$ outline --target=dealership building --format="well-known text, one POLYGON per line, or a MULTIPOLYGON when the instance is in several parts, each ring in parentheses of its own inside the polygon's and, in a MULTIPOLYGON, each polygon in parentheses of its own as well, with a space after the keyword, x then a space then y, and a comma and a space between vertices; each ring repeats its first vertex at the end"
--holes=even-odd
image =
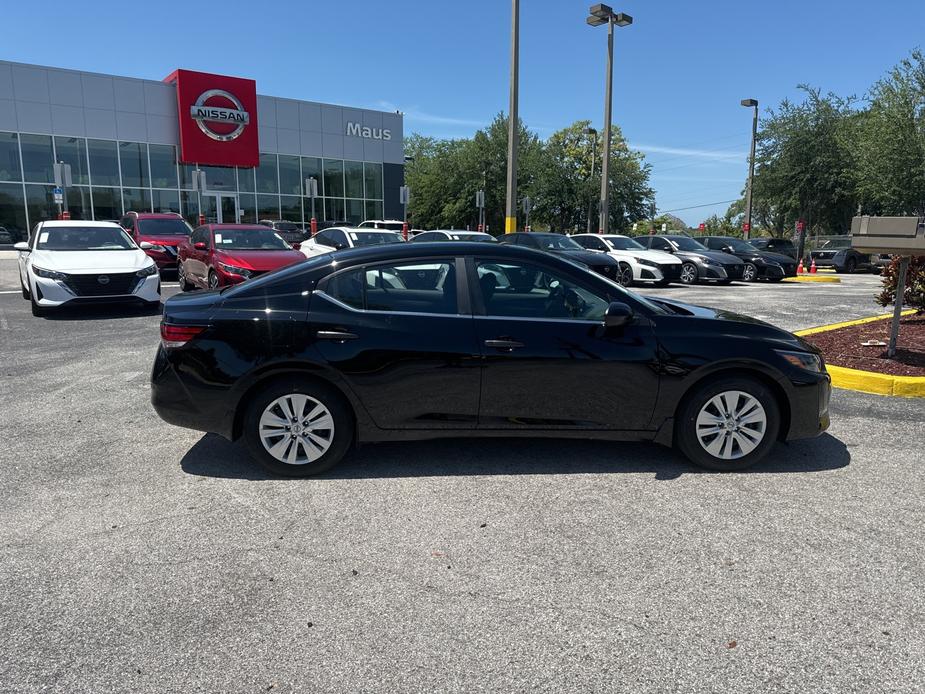
POLYGON ((194 225, 202 214, 209 222, 255 222, 260 219, 282 219, 307 224, 314 213, 316 219, 357 223, 364 219, 401 218, 399 190, 403 183, 403 122, 400 114, 259 95, 253 80, 176 69, 161 82, 0 61, 0 225, 14 241, 23 239, 36 222, 57 217, 55 162, 70 164, 71 182, 60 195, 72 219, 116 220, 126 211, 180 212, 194 225), (316 179, 317 197, 310 197, 308 178, 316 179))

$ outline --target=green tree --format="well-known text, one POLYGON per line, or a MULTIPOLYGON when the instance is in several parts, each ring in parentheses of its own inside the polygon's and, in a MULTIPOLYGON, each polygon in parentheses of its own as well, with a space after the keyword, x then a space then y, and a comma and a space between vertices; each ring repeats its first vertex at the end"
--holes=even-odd
POLYGON ((916 50, 873 86, 868 95, 869 109, 858 118, 855 125, 857 155, 854 173, 862 209, 865 213, 891 215, 925 215, 925 54, 920 50, 916 50))

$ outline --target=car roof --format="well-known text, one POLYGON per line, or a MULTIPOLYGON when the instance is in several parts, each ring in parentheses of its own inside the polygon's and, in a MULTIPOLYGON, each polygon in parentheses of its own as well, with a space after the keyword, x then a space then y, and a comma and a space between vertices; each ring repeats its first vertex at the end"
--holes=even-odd
POLYGON ((121 229, 118 223, 114 222, 95 221, 83 220, 46 220, 41 222, 43 227, 51 226, 62 227, 92 227, 105 228, 116 227, 121 229))
POLYGON ((388 244, 346 249, 337 252, 334 256, 338 261, 346 263, 361 262, 374 262, 378 260, 396 260, 435 256, 486 254, 496 256, 516 258, 543 259, 549 262, 559 262, 556 256, 545 252, 520 246, 507 245, 470 241, 452 241, 450 242, 426 242, 402 244, 388 244))
POLYGON ((130 214, 136 216, 140 219, 154 219, 159 218, 178 219, 182 219, 182 216, 178 213, 151 213, 147 212, 127 211, 126 215, 130 214))
POLYGON ((212 230, 221 230, 225 229, 234 230, 234 229, 241 230, 248 230, 248 229, 265 231, 268 227, 258 224, 244 224, 222 223, 223 224, 215 223, 203 225, 212 230))

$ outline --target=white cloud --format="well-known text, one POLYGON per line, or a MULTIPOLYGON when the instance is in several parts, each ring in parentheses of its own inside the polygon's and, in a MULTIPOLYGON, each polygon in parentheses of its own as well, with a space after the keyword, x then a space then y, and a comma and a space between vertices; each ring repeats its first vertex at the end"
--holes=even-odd
POLYGON ((385 111, 401 111, 407 121, 439 125, 444 125, 473 128, 478 128, 483 127, 488 124, 486 121, 445 116, 424 112, 413 106, 402 108, 391 102, 383 101, 377 101, 372 108, 385 111))
POLYGON ((689 157, 715 161, 741 161, 747 156, 747 152, 732 152, 720 149, 716 150, 710 150, 643 144, 635 144, 630 144, 630 148, 649 153, 667 154, 676 155, 682 157, 689 157))

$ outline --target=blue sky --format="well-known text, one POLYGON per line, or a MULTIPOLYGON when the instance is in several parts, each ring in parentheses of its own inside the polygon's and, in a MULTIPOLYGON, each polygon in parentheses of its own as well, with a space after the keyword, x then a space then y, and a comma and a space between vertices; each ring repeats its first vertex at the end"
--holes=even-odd
MULTIPOLYGON (((510 2, 503 0, 455 2, 401 0, 199 3, 162 0, 154 5, 94 0, 92 13, 85 3, 11 0, 5 7, 2 59, 156 79, 180 67, 255 78, 259 93, 406 112, 405 131, 445 137, 466 137, 508 106, 510 2)), ((651 164, 660 212, 735 199, 743 187, 750 130, 750 112, 738 104, 743 97, 758 98, 763 108, 798 97, 797 84, 804 82, 845 95, 859 95, 918 44, 916 34, 925 23, 925 1, 903 0, 875 3, 848 0, 628 1, 613 6, 634 16, 634 25, 616 32, 613 119, 651 164)), ((579 0, 521 0, 521 118, 542 137, 578 119, 590 119, 597 128, 602 123, 606 28, 589 28, 584 21, 590 2, 579 0)), ((728 206, 724 203, 675 212, 692 225, 728 206)))

